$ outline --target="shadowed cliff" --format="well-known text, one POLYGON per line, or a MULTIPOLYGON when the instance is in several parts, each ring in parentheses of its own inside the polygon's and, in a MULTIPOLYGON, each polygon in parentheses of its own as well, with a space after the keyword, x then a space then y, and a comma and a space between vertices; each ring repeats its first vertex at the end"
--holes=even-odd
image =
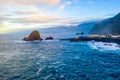
POLYGON ((120 13, 115 16, 111 18, 103 20, 102 22, 98 23, 94 26, 90 32, 90 34, 108 34, 119 35, 120 33, 120 13))

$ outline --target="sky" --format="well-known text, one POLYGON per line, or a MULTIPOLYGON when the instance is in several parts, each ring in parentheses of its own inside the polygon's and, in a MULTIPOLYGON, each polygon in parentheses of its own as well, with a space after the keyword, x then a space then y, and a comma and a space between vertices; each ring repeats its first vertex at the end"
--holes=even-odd
POLYGON ((28 29, 49 28, 47 27, 69 26, 77 26, 79 21, 80 22, 81 22, 89 20, 95 20, 108 18, 113 16, 119 13, 120 11, 120 7, 119 0, 0 0, 0 34, 2 34, 17 31, 28 29))

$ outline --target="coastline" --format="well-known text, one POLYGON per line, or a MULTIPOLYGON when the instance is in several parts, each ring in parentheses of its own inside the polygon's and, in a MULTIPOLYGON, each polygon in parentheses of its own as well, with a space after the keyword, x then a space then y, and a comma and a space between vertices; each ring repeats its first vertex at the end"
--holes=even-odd
POLYGON ((61 41, 64 40, 65 41, 66 40, 71 42, 75 42, 86 41, 92 41, 103 42, 107 42, 112 43, 110 42, 120 44, 120 38, 116 38, 106 37, 97 37, 83 36, 78 36, 80 37, 76 37, 65 39, 60 39, 61 41))

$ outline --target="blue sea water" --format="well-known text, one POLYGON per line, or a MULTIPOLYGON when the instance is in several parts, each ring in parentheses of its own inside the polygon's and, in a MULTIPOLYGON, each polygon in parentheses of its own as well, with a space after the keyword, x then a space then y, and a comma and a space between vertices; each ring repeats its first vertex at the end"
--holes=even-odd
POLYGON ((32 42, 18 41, 12 41, 0 42, 0 80, 120 80, 120 50, 118 46, 117 48, 117 44, 110 43, 113 45, 105 45, 101 42, 94 42, 96 43, 88 42, 75 42, 63 41, 59 41, 55 40, 57 41, 36 41, 32 42))

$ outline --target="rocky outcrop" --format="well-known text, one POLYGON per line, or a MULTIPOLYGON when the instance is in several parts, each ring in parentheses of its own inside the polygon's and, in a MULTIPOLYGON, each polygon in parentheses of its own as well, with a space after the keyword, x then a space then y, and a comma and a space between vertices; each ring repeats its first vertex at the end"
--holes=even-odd
POLYGON ((39 31, 35 30, 33 31, 32 31, 28 37, 24 37, 23 40, 26 41, 31 41, 38 40, 42 40, 42 37, 41 39, 39 31))
POLYGON ((115 43, 120 44, 120 38, 114 38, 100 37, 85 37, 79 36, 81 37, 76 37, 68 39, 69 41, 74 42, 78 42, 83 41, 81 42, 86 41, 91 41, 104 42, 115 43))
POLYGON ((54 38, 50 36, 45 39, 46 40, 53 40, 54 38))

